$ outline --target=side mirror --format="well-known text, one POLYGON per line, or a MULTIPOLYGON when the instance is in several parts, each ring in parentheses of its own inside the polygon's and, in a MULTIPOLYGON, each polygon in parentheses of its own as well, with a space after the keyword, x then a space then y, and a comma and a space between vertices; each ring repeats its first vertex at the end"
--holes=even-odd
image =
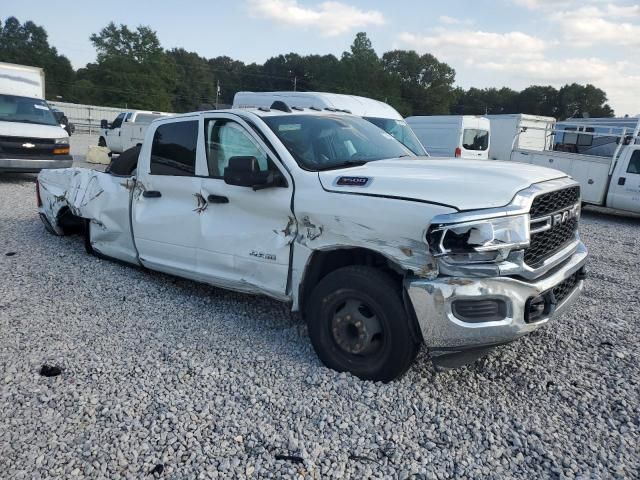
POLYGON ((279 186, 286 186, 286 182, 279 172, 267 171, 269 172, 261 171, 257 159, 252 156, 237 156, 229 159, 228 165, 224 171, 224 180, 227 184, 239 186, 250 187, 256 190, 279 186))
POLYGON ((109 127, 109 123, 106 119, 102 119, 100 122, 100 128, 103 129, 108 129, 109 127))

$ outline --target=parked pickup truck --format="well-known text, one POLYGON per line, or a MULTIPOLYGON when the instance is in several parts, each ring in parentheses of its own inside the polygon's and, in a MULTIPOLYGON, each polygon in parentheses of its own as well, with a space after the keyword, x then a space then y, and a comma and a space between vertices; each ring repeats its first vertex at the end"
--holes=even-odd
MULTIPOLYGON (((582 193, 582 201, 587 204, 617 209, 640 214, 640 119, 633 119, 637 124, 629 131, 623 128, 621 133, 612 133, 602 130, 613 130, 605 125, 601 130, 596 124, 592 124, 591 131, 582 131, 574 135, 574 146, 590 144, 602 144, 600 148, 604 151, 604 142, 608 142, 610 155, 606 156, 551 150, 534 150, 518 146, 518 137, 514 143, 515 147, 511 153, 511 160, 534 165, 547 166, 564 172, 581 183, 582 193)), ((561 130, 549 126, 545 128, 528 127, 530 131, 537 130, 543 131, 547 137, 552 133, 563 135, 563 145, 568 147, 568 121, 565 121, 561 130)))
POLYGON ((154 119, 174 115, 170 113, 145 111, 130 111, 121 113, 110 123, 106 120, 101 120, 101 130, 98 145, 108 147, 111 152, 120 153, 142 143, 147 128, 154 119))
POLYGON ((439 364, 452 367, 473 360, 489 349, 536 330, 568 308, 582 291, 587 251, 579 237, 580 186, 565 174, 547 168, 511 163, 417 157, 387 133, 363 119, 346 113, 294 110, 289 113, 273 109, 194 112, 151 122, 140 152, 135 176, 120 176, 78 167, 39 174, 37 190, 40 217, 49 231, 62 236, 84 223, 85 247, 91 253, 237 291, 264 294, 290 304, 292 310, 303 312, 316 353, 327 366, 368 379, 390 381, 409 369, 423 341, 439 364))

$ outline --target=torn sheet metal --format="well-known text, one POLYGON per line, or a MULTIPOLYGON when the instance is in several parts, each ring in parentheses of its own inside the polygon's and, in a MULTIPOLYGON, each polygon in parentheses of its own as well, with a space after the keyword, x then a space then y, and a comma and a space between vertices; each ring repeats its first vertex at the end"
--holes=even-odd
POLYGON ((68 168, 70 169, 46 170, 41 172, 38 177, 43 206, 39 209, 46 217, 57 234, 62 235, 63 231, 58 221, 61 211, 67 207, 74 216, 90 220, 91 224, 91 244, 95 250, 107 256, 133 263, 138 263, 136 250, 132 238, 129 214, 129 208, 131 193, 134 187, 134 179, 126 177, 120 177, 94 170, 81 168, 68 168))

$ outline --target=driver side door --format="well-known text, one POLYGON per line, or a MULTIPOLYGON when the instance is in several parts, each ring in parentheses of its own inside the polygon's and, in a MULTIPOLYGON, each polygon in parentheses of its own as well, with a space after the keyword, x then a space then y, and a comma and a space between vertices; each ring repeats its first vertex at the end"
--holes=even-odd
POLYGON ((206 116, 203 123, 205 148, 208 176, 202 178, 201 195, 208 205, 200 216, 202 237, 197 249, 198 274, 209 283, 252 293, 262 293, 281 299, 286 299, 291 245, 295 229, 291 207, 292 183, 285 169, 280 165, 275 156, 250 127, 238 116, 227 114, 206 116), (276 169, 287 179, 287 187, 273 187, 257 190, 253 188, 226 184, 223 175, 231 157, 251 156, 256 158, 261 171, 276 169))

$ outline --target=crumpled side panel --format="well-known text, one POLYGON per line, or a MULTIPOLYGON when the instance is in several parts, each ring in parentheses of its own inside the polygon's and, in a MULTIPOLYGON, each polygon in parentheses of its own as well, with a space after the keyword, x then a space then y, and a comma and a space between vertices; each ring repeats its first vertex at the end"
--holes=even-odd
POLYGON ((58 220, 61 210, 67 206, 75 216, 91 220, 91 244, 95 250, 107 256, 133 263, 138 263, 136 250, 132 238, 129 215, 131 192, 134 187, 134 180, 126 177, 119 177, 98 171, 82 168, 63 169, 42 171, 38 176, 43 205, 40 210, 46 217, 56 233, 64 235, 58 220))

